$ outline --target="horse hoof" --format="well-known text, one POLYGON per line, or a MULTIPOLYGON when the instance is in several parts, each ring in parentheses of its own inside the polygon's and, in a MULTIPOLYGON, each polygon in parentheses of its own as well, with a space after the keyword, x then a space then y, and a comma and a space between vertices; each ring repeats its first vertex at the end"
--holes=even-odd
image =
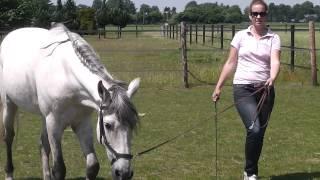
POLYGON ((6 176, 5 180, 13 180, 13 174, 6 174, 6 176))

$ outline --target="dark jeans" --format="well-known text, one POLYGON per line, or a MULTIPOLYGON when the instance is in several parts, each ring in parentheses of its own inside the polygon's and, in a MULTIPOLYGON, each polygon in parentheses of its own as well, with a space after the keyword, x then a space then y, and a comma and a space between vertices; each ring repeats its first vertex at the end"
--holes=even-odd
POLYGON ((250 177, 252 174, 258 175, 258 162, 262 149, 264 136, 269 118, 274 104, 274 100, 275 96, 274 87, 270 87, 268 95, 265 100, 263 104, 259 113, 257 113, 257 108, 259 101, 264 91, 263 89, 254 95, 252 95, 255 91, 259 89, 264 84, 236 84, 233 86, 234 94, 234 102, 235 100, 237 110, 242 120, 247 132, 246 138, 245 149, 245 167, 244 169, 250 177))

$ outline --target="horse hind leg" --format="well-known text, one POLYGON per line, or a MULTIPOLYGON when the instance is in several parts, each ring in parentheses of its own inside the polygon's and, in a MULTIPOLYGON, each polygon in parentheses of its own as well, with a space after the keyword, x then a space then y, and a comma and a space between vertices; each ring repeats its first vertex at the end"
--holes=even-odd
POLYGON ((13 173, 14 169, 12 159, 12 145, 15 134, 14 129, 14 121, 15 115, 17 111, 17 106, 7 98, 5 102, 3 104, 3 112, 2 117, 3 115, 4 136, 4 140, 6 145, 7 155, 7 160, 5 168, 6 176, 6 180, 12 180, 13 178, 13 173))
POLYGON ((43 175, 43 179, 46 180, 50 180, 50 170, 49 159, 50 151, 51 151, 49 142, 48 137, 48 135, 46 127, 46 123, 45 118, 43 118, 43 122, 42 131, 40 139, 40 152, 42 163, 43 175))

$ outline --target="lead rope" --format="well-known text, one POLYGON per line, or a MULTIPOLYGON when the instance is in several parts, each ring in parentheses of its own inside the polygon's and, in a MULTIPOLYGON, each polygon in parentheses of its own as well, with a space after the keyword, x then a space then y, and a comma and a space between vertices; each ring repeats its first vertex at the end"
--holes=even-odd
MULTIPOLYGON (((199 127, 200 123, 199 123, 194 126, 182 132, 181 132, 175 136, 172 137, 167 139, 162 142, 151 147, 145 150, 139 152, 134 155, 133 158, 134 159, 156 149, 160 147, 177 139, 182 136, 199 127)), ((217 141, 218 141, 217 137, 218 133, 217 126, 218 116, 242 101, 242 99, 241 99, 236 103, 234 103, 228 106, 219 112, 218 112, 216 108, 217 106, 215 103, 215 112, 216 130, 216 151, 217 149, 217 141)), ((249 95, 250 96, 252 96, 256 94, 265 88, 266 87, 261 87, 249 95)), ((216 154, 216 160, 217 158, 217 152, 216 154)), ((208 120, 210 119, 205 119, 208 120)))
POLYGON ((216 132, 215 136, 216 134, 215 141, 215 149, 216 153, 215 160, 215 166, 216 176, 216 180, 218 180, 218 116, 217 105, 217 101, 215 101, 214 104, 215 113, 214 117, 215 121, 215 134, 216 132))
MULTIPOLYGON (((267 98, 269 97, 270 91, 269 87, 265 86, 263 86, 263 94, 261 96, 259 101, 257 105, 256 113, 252 122, 251 127, 250 125, 249 129, 253 129, 254 127, 254 125, 258 118, 259 114, 260 113, 263 106, 267 98)), ((261 126, 259 126, 260 129, 265 128, 267 125, 270 119, 270 113, 268 113, 268 116, 266 122, 261 126)))

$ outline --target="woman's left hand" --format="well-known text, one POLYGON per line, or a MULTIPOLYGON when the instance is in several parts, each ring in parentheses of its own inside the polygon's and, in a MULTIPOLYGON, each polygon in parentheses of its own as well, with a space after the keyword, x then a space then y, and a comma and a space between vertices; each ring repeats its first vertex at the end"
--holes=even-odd
POLYGON ((266 81, 265 86, 271 87, 269 86, 273 86, 273 81, 275 81, 271 78, 270 78, 266 81))

